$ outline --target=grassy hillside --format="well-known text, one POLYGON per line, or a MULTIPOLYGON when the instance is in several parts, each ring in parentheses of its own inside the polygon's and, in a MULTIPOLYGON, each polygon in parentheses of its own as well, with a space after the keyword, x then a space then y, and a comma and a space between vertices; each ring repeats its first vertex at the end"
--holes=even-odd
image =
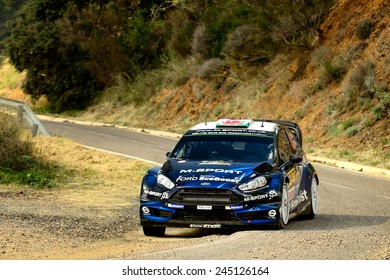
POLYGON ((279 55, 264 67, 245 69, 224 68, 222 62, 216 59, 200 64, 193 58, 182 61, 170 62, 164 70, 154 71, 130 86, 119 82, 117 87, 112 89, 94 106, 87 112, 81 114, 82 118, 119 123, 127 125, 181 132, 194 123, 220 118, 243 118, 290 119, 299 123, 303 129, 306 148, 313 154, 390 168, 390 66, 390 54, 388 48, 390 44, 390 7, 387 0, 376 0, 368 2, 363 0, 339 0, 333 7, 321 27, 322 35, 313 41, 314 48, 303 52, 279 55), (135 106, 127 102, 128 91, 136 91, 146 95, 155 90, 154 85, 157 79, 165 79, 166 83, 149 103, 143 106, 135 106), (181 85, 180 80, 188 81, 181 85))
MULTIPOLYGON (((131 83, 119 78, 114 86, 105 92, 94 105, 84 112, 68 112, 69 116, 85 119, 148 128, 180 132, 198 122, 223 118, 241 118, 290 119, 299 123, 304 133, 304 144, 308 152, 315 155, 347 160, 390 169, 390 66, 390 54, 388 48, 390 44, 390 6, 387 0, 337 0, 322 25, 320 35, 311 39, 312 48, 301 51, 278 55, 264 66, 256 66, 244 67, 237 65, 226 67, 227 61, 217 58, 201 61, 195 58, 168 60, 164 68, 147 72, 131 83), (143 104, 134 104, 128 96, 149 97, 149 101, 143 104)), ((0 91, 15 96, 18 89, 0 91)))

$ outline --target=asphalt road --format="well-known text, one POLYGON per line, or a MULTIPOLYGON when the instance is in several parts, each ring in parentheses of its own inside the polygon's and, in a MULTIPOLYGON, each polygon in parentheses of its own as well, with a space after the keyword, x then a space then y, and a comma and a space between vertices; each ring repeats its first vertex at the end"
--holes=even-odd
POLYGON ((70 122, 41 121, 50 134, 66 138, 69 138, 81 144, 99 149, 121 154, 131 157, 143 159, 155 163, 160 163, 164 161, 166 153, 172 149, 177 140, 175 139, 157 136, 146 133, 139 133, 124 129, 106 126, 91 126, 78 124, 70 122))
MULTIPOLYGON (((246 231, 233 233, 226 236, 206 236, 189 250, 185 247, 167 252, 162 251, 139 257, 149 259, 194 259, 197 255, 201 259, 227 259, 234 254, 234 258, 261 258, 262 253, 277 259, 390 259, 390 180, 385 178, 371 176, 318 164, 314 164, 319 176, 320 183, 319 190, 319 204, 318 213, 315 220, 309 221, 301 220, 291 221, 286 229, 281 231, 266 231, 262 233, 260 239, 257 232, 246 231), (210 243, 215 245, 211 250, 210 243)), ((149 134, 133 132, 126 129, 119 129, 111 127, 93 126, 87 126, 66 122, 55 122, 43 121, 44 125, 51 134, 72 139, 81 144, 137 158, 142 158, 157 164, 164 161, 166 152, 171 150, 177 140, 149 134)), ((166 235, 177 236, 177 229, 168 230, 166 235)))

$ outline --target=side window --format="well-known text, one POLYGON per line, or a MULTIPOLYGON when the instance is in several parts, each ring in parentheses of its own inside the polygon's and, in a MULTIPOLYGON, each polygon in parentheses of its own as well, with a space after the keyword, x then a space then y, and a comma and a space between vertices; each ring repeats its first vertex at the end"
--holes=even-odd
POLYGON ((295 152, 300 149, 300 145, 296 136, 291 130, 287 130, 287 134, 290 141, 291 147, 292 147, 294 152, 295 152))
POLYGON ((280 164, 287 162, 293 153, 292 149, 291 148, 289 140, 284 129, 281 129, 278 136, 278 150, 280 162, 280 164))

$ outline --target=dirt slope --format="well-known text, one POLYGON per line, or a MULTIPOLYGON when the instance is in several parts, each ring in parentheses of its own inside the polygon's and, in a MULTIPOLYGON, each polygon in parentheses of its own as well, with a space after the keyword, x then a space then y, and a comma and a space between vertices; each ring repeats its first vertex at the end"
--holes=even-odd
MULTIPOLYGON (((264 69, 259 69, 255 79, 229 90, 232 85, 232 76, 228 74, 225 82, 216 89, 214 84, 193 76, 187 84, 175 89, 165 89, 147 107, 153 107, 157 114, 149 110, 146 116, 147 123, 133 115, 139 124, 146 126, 163 127, 174 130, 201 121, 223 117, 267 118, 290 119, 297 121, 304 130, 306 143, 315 143, 317 147, 360 149, 378 148, 378 154, 390 154, 390 109, 389 103, 380 120, 374 116, 373 109, 380 101, 373 97, 370 106, 359 106, 359 100, 350 101, 356 103, 352 108, 342 108, 346 98, 349 78, 358 66, 367 61, 375 64, 375 84, 387 89, 387 95, 390 90, 390 2, 386 0, 341 0, 336 2, 322 26, 320 36, 313 51, 306 51, 303 58, 307 62, 302 66, 302 57, 298 58, 296 54, 277 58, 264 69), (337 58, 344 58, 344 63, 348 66, 345 74, 341 80, 331 82, 322 90, 310 94, 308 89, 320 80, 324 70, 315 63, 315 56, 320 48, 329 52, 333 61, 337 62, 337 58), (364 20, 372 20, 373 28, 369 38, 362 40, 356 36, 357 25, 364 20), (336 137, 328 132, 333 125, 346 126, 349 121, 358 129, 357 133, 351 137, 341 130, 336 137)), ((121 119, 120 115, 113 112, 111 118, 121 119)))

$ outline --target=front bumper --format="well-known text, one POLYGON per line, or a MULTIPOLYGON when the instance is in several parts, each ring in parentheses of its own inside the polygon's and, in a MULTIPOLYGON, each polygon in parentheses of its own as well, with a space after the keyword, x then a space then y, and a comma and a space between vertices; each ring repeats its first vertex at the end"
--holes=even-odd
POLYGON ((233 228, 254 227, 264 225, 277 224, 279 219, 279 210, 280 202, 276 202, 264 204, 253 204, 249 205, 245 204, 209 206, 199 205, 186 205, 174 203, 164 203, 153 201, 141 201, 140 210, 140 221, 142 226, 180 227, 201 228, 233 228))

